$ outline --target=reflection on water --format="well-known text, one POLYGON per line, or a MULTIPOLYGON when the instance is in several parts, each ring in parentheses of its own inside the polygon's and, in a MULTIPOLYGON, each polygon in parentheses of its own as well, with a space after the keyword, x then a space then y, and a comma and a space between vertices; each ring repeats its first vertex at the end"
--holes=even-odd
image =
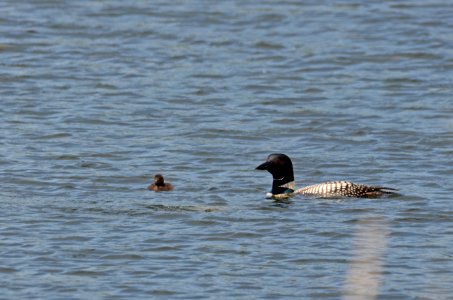
POLYGON ((380 218, 361 219, 357 224, 357 229, 354 238, 352 260, 348 268, 344 290, 344 299, 374 299, 377 297, 382 274, 382 267, 384 263, 384 254, 386 247, 389 230, 388 225, 384 219, 380 218))

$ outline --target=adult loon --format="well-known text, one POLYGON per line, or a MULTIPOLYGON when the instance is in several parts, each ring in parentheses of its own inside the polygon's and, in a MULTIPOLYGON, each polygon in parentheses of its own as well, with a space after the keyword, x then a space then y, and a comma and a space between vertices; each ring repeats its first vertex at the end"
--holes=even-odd
POLYGON ((164 177, 160 174, 156 174, 154 177, 154 182, 147 187, 148 190, 155 191, 171 191, 173 188, 172 184, 164 182, 164 177))
POLYGON ((288 197, 294 194, 300 194, 309 196, 320 197, 378 197, 387 194, 395 194, 395 189, 379 186, 371 186, 345 181, 336 181, 328 182, 307 186, 296 190, 295 188, 293 167, 291 159, 287 155, 280 153, 273 153, 268 156, 267 161, 255 168, 258 170, 266 170, 271 173, 273 177, 272 192, 267 194, 269 197, 279 199, 288 197))

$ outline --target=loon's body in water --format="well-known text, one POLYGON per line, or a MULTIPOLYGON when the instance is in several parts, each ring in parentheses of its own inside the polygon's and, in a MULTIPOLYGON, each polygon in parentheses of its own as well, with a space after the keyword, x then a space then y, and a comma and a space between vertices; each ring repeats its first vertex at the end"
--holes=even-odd
POLYGON ((371 186, 345 181, 339 181, 327 182, 304 187, 299 189, 295 189, 294 176, 292 161, 287 155, 279 153, 273 153, 275 154, 270 154, 265 162, 256 168, 258 170, 266 170, 272 174, 273 180, 272 191, 267 195, 273 198, 285 198, 294 194, 299 194, 316 197, 378 197, 383 195, 395 194, 395 189, 379 186, 371 186))

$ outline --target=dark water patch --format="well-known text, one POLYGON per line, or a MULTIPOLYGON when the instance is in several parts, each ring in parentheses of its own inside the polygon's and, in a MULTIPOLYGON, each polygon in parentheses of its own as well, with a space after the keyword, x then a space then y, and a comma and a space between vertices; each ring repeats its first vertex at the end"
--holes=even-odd
MULTIPOLYGON (((76 270, 74 271, 69 271, 65 273, 63 274, 65 275, 74 276, 78 276, 95 277, 108 275, 104 272, 95 271, 85 270, 76 270)), ((76 290, 77 289, 74 289, 74 293, 76 290)))
MULTIPOLYGON (((178 246, 158 246, 160 247, 148 248, 144 249, 144 251, 155 252, 164 252, 175 251, 179 251, 184 249, 184 247, 178 246)), ((147 242, 156 242, 153 240, 149 241, 144 241, 147 242)))
POLYGON ((279 50, 284 48, 284 46, 280 44, 275 43, 268 41, 259 41, 254 44, 254 47, 260 49, 266 49, 279 50))
MULTIPOLYGON (((52 238, 52 240, 63 242, 67 241, 76 242, 81 242, 88 241, 92 239, 91 237, 81 236, 59 236, 61 237, 52 238)), ((67 222, 66 225, 68 225, 67 222)))
POLYGON ((70 133, 57 133, 53 134, 47 135, 37 137, 36 139, 39 140, 48 140, 55 139, 68 138, 72 136, 70 133))
POLYGON ((175 291, 168 290, 162 289, 155 289, 147 293, 148 294, 152 296, 158 296, 156 297, 162 296, 166 297, 170 296, 174 296, 180 294, 179 292, 175 291))
POLYGON ((145 258, 141 255, 133 254, 110 254, 108 255, 102 256, 101 259, 108 260, 126 260, 131 261, 138 260, 142 260, 145 258))
POLYGON ((17 269, 5 267, 0 267, 0 273, 6 273, 6 274, 10 273, 14 273, 18 271, 17 269))
POLYGON ((63 154, 65 155, 59 155, 55 157, 55 159, 60 160, 71 160, 69 161, 75 160, 79 160, 80 158, 79 156, 75 155, 67 154, 63 154))
POLYGON ((159 211, 180 212, 210 212, 223 211, 227 208, 223 206, 190 206, 192 205, 184 206, 166 205, 160 204, 155 204, 151 205, 146 205, 145 208, 146 208, 153 211, 159 211))
POLYGON ((198 74, 192 74, 192 77, 203 79, 225 79, 227 76, 224 74, 220 74, 207 73, 203 74, 202 73, 198 74))

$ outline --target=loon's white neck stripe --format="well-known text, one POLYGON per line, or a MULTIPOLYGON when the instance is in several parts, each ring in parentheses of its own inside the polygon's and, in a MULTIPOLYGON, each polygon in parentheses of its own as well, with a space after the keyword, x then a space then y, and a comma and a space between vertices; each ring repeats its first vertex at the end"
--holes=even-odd
POLYGON ((294 190, 295 190, 295 183, 296 182, 293 181, 289 182, 283 185, 278 186, 280 187, 287 188, 294 190))

